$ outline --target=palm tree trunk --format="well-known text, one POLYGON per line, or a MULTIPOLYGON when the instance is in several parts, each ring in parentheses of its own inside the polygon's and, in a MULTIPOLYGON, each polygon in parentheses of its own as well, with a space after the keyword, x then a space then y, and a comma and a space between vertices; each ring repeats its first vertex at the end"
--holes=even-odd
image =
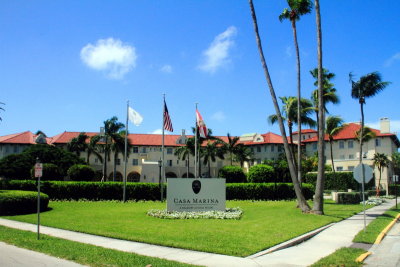
POLYGON ((381 177, 381 173, 382 169, 381 168, 377 168, 379 169, 379 178, 376 188, 376 196, 379 197, 380 197, 380 187, 381 177))
POLYGON ((292 20, 291 20, 293 32, 295 48, 296 49, 297 67, 297 114, 298 134, 299 138, 298 139, 298 146, 297 165, 297 177, 299 181, 300 185, 302 181, 301 172, 301 79, 300 58, 298 42, 297 37, 296 21, 294 19, 292 20))
POLYGON ((278 119, 279 126, 281 134, 282 135, 284 144, 286 157, 288 162, 289 169, 291 176, 296 195, 299 208, 304 212, 309 212, 310 208, 301 190, 296 174, 293 162, 293 158, 291 154, 281 114, 272 82, 269 73, 267 65, 265 59, 260 38, 258 28, 257 20, 252 0, 249 0, 249 3, 253 22, 256 41, 262 65, 269 89, 270 93, 275 109, 278 119))
POLYGON ((116 163, 118 154, 117 151, 114 151, 114 164, 113 168, 114 166, 113 175, 113 182, 115 182, 116 176, 116 163))
POLYGON ((361 102, 360 101, 361 117, 361 124, 360 135, 360 139, 359 144, 360 142, 360 149, 359 162, 361 165, 363 157, 362 154, 363 138, 364 132, 363 134, 364 122, 364 117, 363 104, 362 100, 360 100, 361 102))
POLYGON ((333 173, 335 173, 335 170, 333 156, 333 147, 331 139, 330 142, 330 147, 331 161, 333 173))
POLYGON ((325 177, 324 168, 325 162, 324 158, 325 154, 324 147, 324 129, 325 125, 324 118, 323 88, 323 83, 322 52, 322 37, 321 22, 319 0, 315 0, 316 19, 317 33, 317 42, 318 64, 318 124, 318 172, 316 186, 314 202, 313 209, 313 213, 322 215, 324 214, 323 207, 323 193, 325 181, 325 177))
MULTIPOLYGON (((290 152, 292 156, 292 160, 294 168, 295 173, 297 174, 298 171, 295 158, 294 151, 293 135, 292 130, 293 132, 293 124, 289 119, 288 122, 288 126, 290 141, 290 152)), ((298 176, 296 176, 297 181, 298 180, 298 176)))

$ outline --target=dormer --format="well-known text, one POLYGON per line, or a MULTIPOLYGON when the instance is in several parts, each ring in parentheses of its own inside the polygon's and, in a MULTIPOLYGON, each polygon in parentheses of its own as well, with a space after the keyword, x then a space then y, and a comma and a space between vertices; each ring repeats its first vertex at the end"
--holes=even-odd
POLYGON ((182 129, 182 133, 180 137, 177 138, 176 143, 177 144, 182 144, 182 145, 186 144, 188 138, 187 137, 185 134, 185 129, 182 129))

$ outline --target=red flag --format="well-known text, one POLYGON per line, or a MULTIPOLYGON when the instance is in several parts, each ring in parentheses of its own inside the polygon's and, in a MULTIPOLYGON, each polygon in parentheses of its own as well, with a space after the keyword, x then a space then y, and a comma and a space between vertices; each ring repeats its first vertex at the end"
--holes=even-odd
POLYGON ((168 131, 173 132, 173 128, 172 124, 168 111, 165 101, 164 102, 164 129, 168 131))
POLYGON ((200 137, 205 138, 207 137, 208 133, 207 127, 206 126, 201 115, 196 108, 196 120, 200 137))

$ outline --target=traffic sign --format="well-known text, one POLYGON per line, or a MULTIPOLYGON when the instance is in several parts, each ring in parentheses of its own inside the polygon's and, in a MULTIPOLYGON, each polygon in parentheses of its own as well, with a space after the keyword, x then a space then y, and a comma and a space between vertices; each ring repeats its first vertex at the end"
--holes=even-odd
POLYGON ((35 178, 42 177, 43 171, 43 164, 41 163, 36 163, 35 166, 35 177, 37 177, 35 178))
POLYGON ((355 168, 353 172, 353 176, 355 180, 357 180, 358 183, 362 183, 363 181, 363 172, 362 174, 363 169, 362 166, 364 166, 364 179, 365 183, 367 183, 372 179, 373 175, 373 170, 369 165, 365 164, 358 164, 355 168))

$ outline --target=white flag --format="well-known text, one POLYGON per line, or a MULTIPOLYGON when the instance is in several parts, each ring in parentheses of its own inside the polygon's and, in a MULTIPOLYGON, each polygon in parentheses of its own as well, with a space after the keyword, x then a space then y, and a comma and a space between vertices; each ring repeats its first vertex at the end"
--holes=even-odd
POLYGON ((138 112, 134 110, 130 107, 128 109, 128 117, 131 122, 136 126, 139 126, 143 120, 143 118, 138 112))

